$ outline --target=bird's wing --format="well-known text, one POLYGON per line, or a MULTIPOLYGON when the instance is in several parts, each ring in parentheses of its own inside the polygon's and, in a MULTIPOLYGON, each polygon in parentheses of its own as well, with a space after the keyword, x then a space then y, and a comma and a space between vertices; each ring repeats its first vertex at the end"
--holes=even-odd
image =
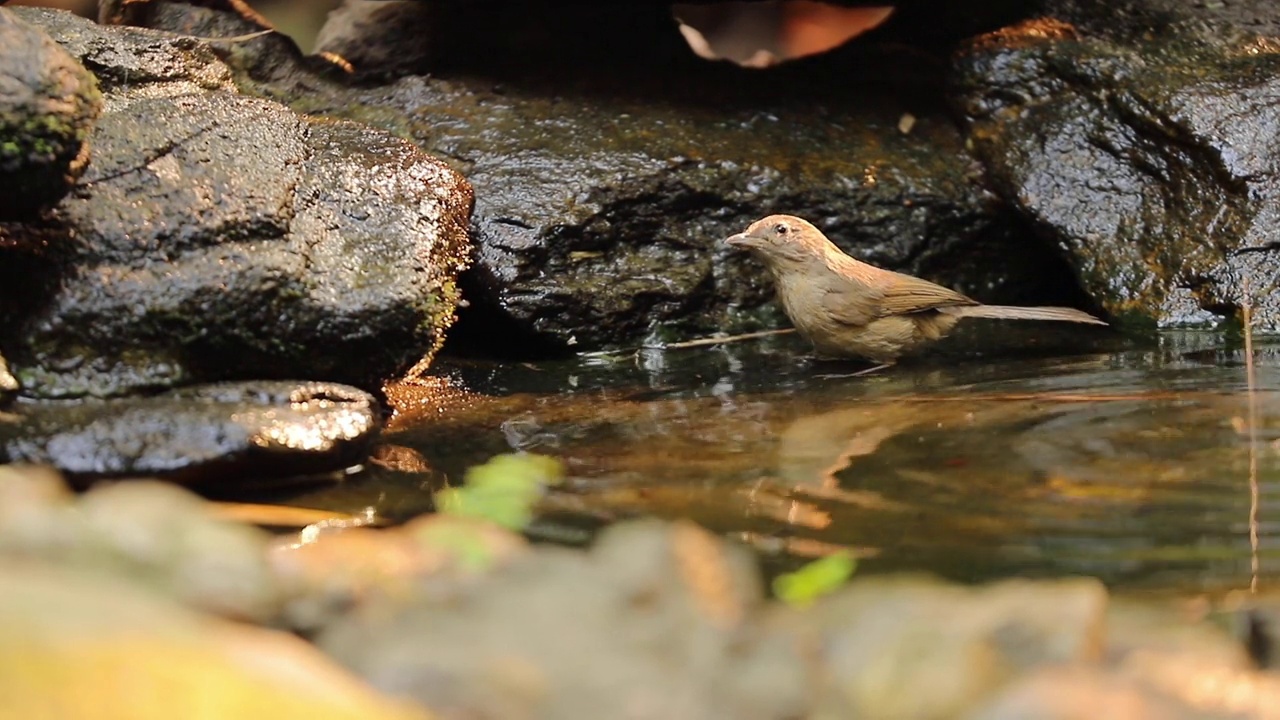
POLYGON ((821 309, 831 320, 841 324, 858 327, 866 325, 881 316, 879 309, 882 303, 882 295, 880 289, 852 281, 834 274, 826 276, 820 301, 821 309))
POLYGON ((878 283, 879 289, 883 296, 880 303, 878 316, 882 317, 912 313, 936 308, 978 305, 978 302, 960 293, 928 281, 898 273, 886 273, 882 283, 878 283))

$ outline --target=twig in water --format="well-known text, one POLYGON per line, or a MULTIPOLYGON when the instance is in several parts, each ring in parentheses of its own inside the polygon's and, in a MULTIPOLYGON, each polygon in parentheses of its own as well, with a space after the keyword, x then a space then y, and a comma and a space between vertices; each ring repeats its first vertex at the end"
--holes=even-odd
POLYGON ((1177 400, 1186 398, 1187 394, 1182 392, 1150 391, 1144 392, 1109 394, 1036 392, 1038 393, 995 393, 956 395, 930 395, 896 398, 901 402, 967 402, 1010 401, 1037 401, 1075 403, 1132 401, 1139 400, 1177 400))
POLYGON ((1253 348, 1252 325, 1252 305, 1249 278, 1246 274, 1241 283, 1243 297, 1242 306, 1247 393, 1249 451, 1249 479, 1250 493, 1249 532, 1251 555, 1251 571, 1250 592, 1256 594, 1260 567, 1258 522, 1259 506, 1258 463, 1258 438, 1257 434, 1258 416, 1256 394, 1257 389, 1253 348))
POLYGON ((191 39, 211 43, 240 43, 278 32, 274 29, 266 29, 234 36, 209 36, 179 35, 184 39, 191 39))
POLYGON ((209 502, 212 514, 222 520, 273 527, 290 528, 301 528, 319 523, 324 523, 347 527, 376 526, 386 524, 369 514, 357 515, 310 508, 266 504, 231 502, 209 502))
POLYGON ((668 344, 651 344, 613 350, 597 351, 579 353, 579 357, 605 357, 614 356, 646 350, 667 350, 684 349, 718 345, 796 332, 794 328, 785 328, 735 335, 717 336, 697 339, 668 344))
POLYGON ((706 346, 711 346, 760 338, 796 332, 794 328, 780 329, 761 331, 729 336, 717 336, 667 344, 651 345, 644 345, 639 349, 658 349, 663 350, 682 349, 706 346))

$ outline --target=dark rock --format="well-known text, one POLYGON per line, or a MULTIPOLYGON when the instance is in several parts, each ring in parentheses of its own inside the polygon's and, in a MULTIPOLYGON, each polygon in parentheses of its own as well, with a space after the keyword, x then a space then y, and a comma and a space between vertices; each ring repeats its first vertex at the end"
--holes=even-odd
POLYGON ((632 343, 650 335, 672 338, 779 323, 770 285, 758 264, 722 248, 718 242, 768 212, 790 211, 813 219, 842 246, 878 264, 922 274, 991 301, 1087 304, 1055 249, 1034 241, 982 186, 981 175, 938 99, 944 67, 942 58, 884 47, 856 46, 764 73, 704 62, 685 47, 664 7, 631 5, 607 10, 598 4, 577 9, 599 23, 592 32, 568 33, 559 24, 535 23, 514 36, 496 28, 484 37, 517 37, 524 54, 494 47, 455 54, 425 42, 402 23, 392 33, 406 43, 395 56, 431 55, 433 75, 405 77, 382 87, 342 87, 289 67, 258 79, 258 88, 310 112, 347 115, 407 133, 467 175, 477 191, 475 265, 461 282, 469 304, 451 337, 452 347, 515 356, 632 343), (908 133, 898 129, 906 112, 916 119, 908 133))
MULTIPOLYGON (((98 4, 98 21, 103 24, 121 24, 151 27, 158 12, 163 12, 169 3, 150 0, 101 0, 98 4)), ((255 11, 243 0, 187 0, 193 5, 210 7, 219 10, 221 14, 252 25, 256 29, 268 29, 273 27, 267 19, 255 11)))
POLYGON ((1247 283, 1260 327, 1280 328, 1280 256, 1274 240, 1280 230, 1280 57, 1269 40, 1183 14, 1191 4, 1179 3, 1177 13, 1158 3, 1063 3, 1060 15, 1075 24, 1047 17, 977 38, 957 62, 958 106, 968 122, 969 142, 985 163, 992 188, 1029 217, 1038 232, 1072 256, 1086 290, 1114 315, 1162 325, 1199 324, 1216 315, 1230 314, 1244 302, 1247 283))
POLYGON ((354 124, 301 118, 276 103, 239 96, 227 68, 205 43, 143 30, 101 27, 59 12, 23 12, 96 70, 107 93, 107 109, 93 135, 95 162, 76 190, 41 221, 19 226, 16 232, 63 238, 49 253, 25 253, 0 266, 0 317, 5 320, 0 342, 26 394, 45 397, 102 396, 203 381, 304 375, 374 388, 437 347, 453 318, 456 273, 466 262, 471 189, 461 177, 403 140, 354 124))
POLYGON ((326 383, 256 382, 197 386, 148 398, 20 405, 13 410, 19 421, 0 423, 0 461, 51 464, 72 477, 160 476, 189 483, 228 482, 239 476, 247 483, 261 478, 313 474, 347 467, 361 460, 380 427, 380 412, 375 398, 354 388, 326 383))
MULTIPOLYGON (((88 149, 84 144, 102 107, 102 99, 93 76, 43 31, 24 22, 8 9, 0 8, 0 94, 0 187, 0 221, 31 216, 42 207, 57 201, 69 189, 88 161, 88 149)), ((6 230, 0 227, 0 248, 8 241, 6 230)))
POLYGON ((431 28, 433 37, 439 29, 433 20, 440 8, 417 0, 344 0, 339 7, 330 12, 315 41, 315 52, 332 54, 343 59, 364 74, 372 73, 403 74, 428 66, 438 45, 434 37, 423 38, 424 28, 431 28))

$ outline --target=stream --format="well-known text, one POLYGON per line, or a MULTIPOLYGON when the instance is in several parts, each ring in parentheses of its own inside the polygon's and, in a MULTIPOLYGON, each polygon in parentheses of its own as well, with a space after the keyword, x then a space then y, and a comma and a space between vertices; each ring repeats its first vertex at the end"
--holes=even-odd
POLYGON ((976 323, 940 353, 874 376, 841 377, 855 369, 816 361, 797 337, 787 335, 709 347, 588 355, 551 363, 521 364, 441 360, 423 386, 389 388, 397 411, 372 461, 338 483, 278 490, 266 499, 347 512, 371 511, 396 522, 431 510, 429 490, 461 482, 465 468, 512 449, 547 454, 565 461, 571 479, 544 499, 530 536, 570 544, 584 543, 603 525, 633 516, 687 517, 755 547, 772 572, 845 547, 861 557, 860 573, 919 570, 966 582, 1006 577, 1096 576, 1117 590, 1218 593, 1250 586, 1258 562, 1264 579, 1280 577, 1275 561, 1280 545, 1280 341, 1258 340, 1253 436, 1243 350, 1228 336, 1202 332, 1169 332, 1140 345, 1125 341, 976 323))

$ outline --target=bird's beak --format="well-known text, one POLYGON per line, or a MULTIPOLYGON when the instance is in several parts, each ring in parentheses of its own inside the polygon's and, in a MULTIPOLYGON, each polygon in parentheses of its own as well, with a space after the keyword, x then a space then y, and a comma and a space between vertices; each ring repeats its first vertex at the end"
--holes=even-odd
POLYGON ((755 238, 745 233, 739 233, 726 238, 723 242, 727 245, 734 247, 750 247, 755 245, 755 238))

